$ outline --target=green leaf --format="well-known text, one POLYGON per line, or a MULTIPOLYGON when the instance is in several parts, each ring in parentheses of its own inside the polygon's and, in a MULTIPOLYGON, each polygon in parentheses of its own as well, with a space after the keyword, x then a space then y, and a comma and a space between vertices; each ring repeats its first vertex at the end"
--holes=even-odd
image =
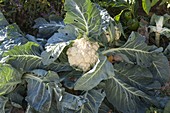
POLYGON ((9 93, 14 90, 17 84, 21 83, 21 77, 22 75, 15 69, 10 65, 8 64, 0 64, 0 95, 3 95, 9 93))
POLYGON ((124 44, 124 42, 120 40, 121 35, 123 35, 125 38, 125 36, 121 23, 118 23, 118 24, 113 21, 111 21, 110 20, 109 25, 106 30, 104 34, 103 32, 103 35, 99 37, 99 41, 101 41, 101 43, 105 44, 105 46, 113 47, 114 46, 118 47, 124 44))
POLYGON ((120 111, 124 113, 144 113, 149 101, 152 101, 150 97, 145 93, 138 89, 129 85, 123 81, 118 78, 118 76, 114 76, 113 78, 104 82, 105 84, 105 85, 104 89, 106 93, 106 97, 110 103, 120 111))
POLYGON ((82 75, 83 76, 79 78, 76 82, 74 89, 77 90, 83 90, 87 91, 93 88, 99 84, 102 80, 106 80, 107 79, 112 78, 112 77, 114 74, 114 70, 112 65, 107 59, 107 57, 101 55, 99 58, 98 62, 96 64, 93 68, 93 69, 82 75))
POLYGON ((99 109, 98 113, 108 113, 112 111, 103 101, 99 109))
POLYGON ((102 29, 106 29, 109 25, 110 22, 113 21, 112 17, 110 16, 107 10, 101 7, 97 6, 98 10, 99 8, 101 20, 102 25, 102 29))
MULTIPOLYGON (((154 20, 159 20, 159 16, 155 14, 153 14, 150 20, 150 25, 156 25, 156 21, 154 20)), ((161 24, 161 26, 162 26, 162 25, 161 24)))
POLYGON ((64 21, 66 24, 70 24, 74 26, 78 30, 80 34, 84 35, 84 34, 91 37, 99 35, 101 27, 101 22, 100 13, 97 7, 89 0, 65 0, 65 11, 67 11, 66 16, 64 20, 64 21))
POLYGON ((163 15, 164 17, 164 26, 168 28, 170 27, 169 21, 170 19, 170 15, 169 14, 165 14, 163 15))
POLYGON ((145 11, 148 15, 151 8, 151 4, 150 0, 142 0, 142 6, 144 11, 145 11))
POLYGON ((10 24, 12 25, 9 25, 0 30, 0 34, 1 38, 0 41, 2 41, 6 39, 6 40, 9 39, 22 37, 24 41, 24 37, 21 35, 23 34, 18 26, 19 25, 14 24, 10 24))
MULTIPOLYGON (((26 110, 25 113, 40 113, 34 109, 29 105, 28 105, 26 110)), ((42 113, 43 113, 43 112, 42 111, 42 113)))
POLYGON ((49 65, 43 67, 43 69, 47 70, 51 70, 57 72, 63 72, 72 71, 73 69, 73 67, 71 67, 68 61, 67 55, 66 54, 64 50, 57 59, 57 60, 49 65))
POLYGON ((87 92, 86 93, 84 96, 87 100, 88 98, 88 101, 82 105, 79 111, 81 113, 97 113, 99 111, 99 107, 100 107, 102 102, 104 99, 106 95, 104 91, 103 93, 101 90, 91 90, 87 92))
MULTIPOLYGON (((163 25, 165 24, 165 19, 164 16, 159 16, 159 15, 154 14, 152 16, 150 22, 151 25, 156 25, 157 29, 158 29, 157 31, 160 31, 161 28, 163 28, 163 25)), ((167 16, 165 15, 165 16, 167 16)), ((166 18, 167 19, 167 18, 166 18)), ((167 21, 167 20, 166 20, 167 21)))
POLYGON ((11 24, 13 25, 9 25, 0 30, 0 38, 1 36, 0 40, 0 44, 1 42, 0 47, 0 60, 2 57, 2 55, 4 51, 11 49, 15 46, 23 44, 27 42, 27 39, 26 38, 22 36, 22 33, 19 28, 16 24, 11 24))
MULTIPOLYGON (((87 102, 87 100, 82 96, 77 96, 70 93, 64 92, 63 96, 60 102, 57 103, 58 109, 60 112, 61 113, 71 113, 69 112, 74 113, 76 111, 78 111, 83 104, 87 102)), ((59 101, 58 98, 55 100, 59 101)))
POLYGON ((170 111, 170 102, 169 100, 165 107, 163 113, 169 113, 170 111))
POLYGON ((127 83, 130 84, 132 85, 130 86, 133 86, 139 89, 144 89, 146 91, 151 89, 153 88, 149 88, 149 85, 152 84, 153 84, 153 83, 155 79, 154 79, 152 74, 148 68, 144 68, 140 66, 131 64, 128 64, 124 62, 120 62, 122 63, 116 64, 114 66, 115 75, 119 76, 121 79, 122 80, 127 83))
POLYGON ((55 20, 50 20, 49 22, 47 21, 43 18, 37 18, 35 21, 35 26, 34 24, 33 28, 38 28, 39 30, 38 37, 47 38, 48 38, 54 34, 56 31, 57 33, 57 31, 60 27, 64 27, 64 24, 61 19, 55 20))
POLYGON ((25 97, 24 99, 25 95, 26 89, 26 86, 25 86, 21 83, 20 85, 19 83, 12 93, 10 93, 7 95, 10 101, 11 102, 13 102, 11 104, 18 108, 21 108, 22 104, 23 106, 23 101, 25 101, 25 97))
POLYGON ((0 29, 8 25, 9 25, 9 24, 5 18, 2 12, 0 10, 0 29))
MULTIPOLYGON (((136 33, 132 32, 132 33, 129 38, 127 42, 122 46, 118 48, 114 48, 104 51, 103 50, 103 54, 124 54, 130 61, 131 62, 138 65, 142 67, 149 68, 155 78, 161 83, 163 83, 168 80, 170 74, 170 70, 167 58, 163 55, 162 50, 163 50, 162 48, 158 48, 155 46, 149 46, 145 43, 145 39, 140 35, 136 33)), ((124 61, 126 61, 125 59, 124 61)))
MULTIPOLYGON (((57 106, 56 107, 57 103, 56 102, 52 102, 54 103, 52 104, 50 110, 49 109, 48 113, 59 113, 57 106)), ((26 109, 25 113, 46 113, 48 112, 44 111, 39 112, 34 109, 29 105, 28 104, 27 111, 26 109)))
POLYGON ((54 44, 62 42, 65 42, 76 39, 77 37, 77 33, 74 27, 70 25, 65 25, 67 26, 58 29, 58 33, 54 33, 54 35, 50 37, 47 41, 47 44, 54 44))
POLYGON ((151 5, 152 6, 156 5, 156 3, 160 0, 152 0, 151 5))
MULTIPOLYGON (((164 21, 164 16, 160 16, 156 15, 154 16, 153 14, 153 18, 156 24, 157 29, 161 29, 163 27, 164 21)), ((157 30, 158 32, 160 31, 158 30, 157 30)))
POLYGON ((123 10, 118 14, 113 18, 117 21, 120 21, 120 18, 122 14, 126 9, 123 10))
POLYGON ((160 6, 161 5, 166 4, 164 3, 170 4, 170 0, 161 0, 160 6))
POLYGON ((72 71, 73 69, 68 62, 63 62, 65 63, 61 62, 55 62, 51 63, 51 64, 47 66, 44 66, 41 68, 45 69, 57 72, 68 71, 72 71))
POLYGON ((51 104, 52 94, 51 88, 49 86, 45 86, 45 84, 39 83, 35 82, 37 81, 31 80, 27 80, 28 84, 28 90, 26 100, 35 110, 40 111, 46 111, 48 112, 50 108, 51 104), (32 88, 33 84, 35 84, 34 87, 33 86, 32 88), (33 99, 34 98, 36 99, 33 99))
MULTIPOLYGON (((124 62, 120 62, 120 63, 117 64, 117 63, 114 64, 114 68, 115 76, 111 79, 103 82, 106 83, 104 89, 106 93, 106 97, 111 104, 115 107, 122 112, 129 113, 141 113, 145 112, 146 108, 152 105, 159 107, 159 104, 155 97, 156 93, 154 93, 155 89, 160 88, 161 86, 159 82, 155 82, 157 81, 152 74, 148 68, 146 68, 136 65, 132 64, 128 64, 124 62)), ((100 87, 102 87, 101 84, 100 87)))
POLYGON ((167 37, 168 39, 170 34, 170 29, 166 27, 163 26, 166 26, 166 23, 168 27, 168 25, 167 21, 168 21, 170 17, 167 17, 170 15, 159 16, 155 14, 153 15, 152 15, 150 23, 152 25, 148 26, 150 28, 150 32, 153 32, 158 33, 167 37), (156 27, 155 25, 156 23, 156 27))
POLYGON ((29 42, 25 44, 20 46, 16 46, 12 49, 5 52, 4 51, 3 57, 7 57, 6 63, 8 63, 10 64, 17 69, 23 72, 31 71, 31 70, 40 68, 41 69, 46 69, 58 72, 61 71, 68 71, 72 70, 71 65, 70 67, 69 63, 56 62, 52 62, 50 65, 44 66, 42 62, 41 51, 40 47, 37 43, 31 42, 29 42))
POLYGON ((164 53, 160 53, 160 54, 156 56, 156 55, 154 56, 152 60, 153 60, 152 63, 151 67, 149 67, 149 69, 152 73, 155 79, 157 79, 163 86, 168 80, 170 75, 169 74, 170 72, 169 63, 167 59, 163 54, 164 53))
POLYGON ((170 56, 170 42, 169 44, 164 51, 164 54, 169 60, 170 56))
POLYGON ((69 72, 71 71, 63 73, 59 73, 60 76, 61 74, 61 79, 64 85, 65 86, 70 89, 73 89, 75 85, 75 81, 82 76, 82 71, 78 71, 74 70, 73 71, 69 72))
POLYGON ((53 45, 48 45, 46 46, 46 50, 41 53, 42 61, 44 65, 48 65, 54 62, 59 56, 64 49, 69 43, 70 42, 60 42, 62 43, 57 43, 53 45))
POLYGON ((3 96, 1 96, 0 99, 0 113, 5 113, 5 106, 8 100, 8 98, 3 96))
POLYGON ((93 90, 95 89, 88 91, 83 95, 81 96, 77 96, 67 93, 66 92, 63 96, 63 100, 62 98, 61 103, 58 104, 59 111, 62 113, 76 113, 74 112, 79 113, 97 113, 102 102, 105 97, 105 93, 100 90, 93 90))
POLYGON ((7 63, 11 64, 14 67, 19 70, 28 71, 36 68, 40 68, 42 65, 42 61, 41 63, 42 58, 40 56, 40 51, 41 53, 39 45, 33 42, 29 42, 25 44, 20 46, 15 46, 13 49, 9 50, 2 55, 5 57, 9 56, 8 57, 7 63))
MULTIPOLYGON (((42 76, 38 77, 35 75, 30 74, 26 74, 24 77, 25 80, 26 78, 27 84, 27 95, 26 100, 29 104, 31 106, 37 111, 42 112, 48 112, 50 110, 52 102, 52 97, 53 91, 54 89, 58 91, 60 91, 60 89, 58 85, 59 81, 59 77, 58 77, 57 73, 49 71, 45 77, 42 76)), ((61 98, 61 96, 60 94, 58 98, 61 98)), ((58 96, 57 94, 56 96, 58 96)))

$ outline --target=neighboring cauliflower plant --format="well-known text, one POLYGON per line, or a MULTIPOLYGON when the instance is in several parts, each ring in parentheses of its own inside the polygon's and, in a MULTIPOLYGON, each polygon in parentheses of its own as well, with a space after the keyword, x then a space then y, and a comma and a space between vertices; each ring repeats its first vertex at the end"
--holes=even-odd
POLYGON ((85 72, 91 69, 91 67, 93 67, 97 61, 98 60, 98 56, 97 51, 99 47, 98 43, 96 42, 92 42, 90 41, 86 38, 82 38, 80 39, 76 39, 73 44, 72 47, 70 47, 67 51, 68 59, 71 66, 75 66, 81 69, 85 72))

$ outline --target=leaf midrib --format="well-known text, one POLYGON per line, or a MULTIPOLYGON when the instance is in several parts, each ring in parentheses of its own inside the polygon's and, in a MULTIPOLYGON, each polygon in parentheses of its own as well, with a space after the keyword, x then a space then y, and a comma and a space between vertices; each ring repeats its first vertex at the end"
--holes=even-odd
POLYGON ((11 57, 29 57, 39 59, 41 60, 42 58, 38 56, 34 55, 27 55, 23 54, 25 55, 8 55, 11 57))
POLYGON ((131 51, 138 52, 148 54, 150 54, 154 52, 150 52, 137 49, 131 48, 113 48, 102 52, 102 54, 106 54, 114 51, 131 51))
POLYGON ((83 14, 82 15, 82 11, 81 11, 79 6, 76 4, 78 8, 77 9, 80 14, 81 15, 83 20, 84 20, 85 26, 87 31, 86 32, 88 35, 89 31, 88 24, 83 14))
POLYGON ((150 100, 150 98, 146 97, 146 94, 143 96, 137 93, 134 93, 137 91, 134 92, 129 89, 126 87, 115 78, 111 78, 114 79, 116 83, 117 83, 124 89, 128 92, 132 94, 137 96, 146 98, 146 99, 150 100))
MULTIPOLYGON (((103 62, 95 72, 87 79, 86 80, 85 82, 80 85, 82 86, 88 82, 86 81, 88 81, 93 78, 91 77, 95 77, 93 76, 96 75, 96 73, 98 73, 101 69, 105 63, 107 59, 106 57, 103 62)), ((85 74, 82 76, 87 76, 89 74, 85 74)))
POLYGON ((18 82, 13 82, 9 81, 7 84, 7 82, 3 83, 0 83, 0 87, 2 86, 5 87, 3 86, 14 85, 15 84, 16 85, 20 83, 22 81, 18 82))

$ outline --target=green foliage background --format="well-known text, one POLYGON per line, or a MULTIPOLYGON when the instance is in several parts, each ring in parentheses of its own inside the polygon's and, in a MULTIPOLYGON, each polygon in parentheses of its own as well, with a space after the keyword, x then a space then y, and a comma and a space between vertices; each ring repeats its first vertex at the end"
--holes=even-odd
POLYGON ((39 17, 48 18, 49 15, 54 14, 59 16, 63 14, 63 6, 64 0, 0 0, 0 9, 1 11, 4 15, 7 18, 8 22, 13 23, 15 22, 23 31, 31 34, 35 34, 35 29, 31 29, 34 24, 34 20, 38 18, 39 17))
MULTIPOLYGON (((31 29, 34 24, 34 20, 39 17, 42 17, 46 19, 50 16, 49 15, 53 14, 64 17, 63 16, 64 14, 63 6, 64 2, 64 0, 0 0, 0 9, 1 11, 7 19, 9 23, 16 23, 24 32, 29 33, 35 35, 37 31, 35 29, 31 29)), ((115 2, 114 4, 113 0, 92 0, 92 2, 94 2, 107 9, 110 15, 114 17, 115 15, 119 14, 121 10, 124 7, 115 8, 115 2)), ((142 9, 142 1, 144 4, 146 0, 139 0, 139 4, 138 11, 145 15, 145 10, 147 14, 148 13, 150 12, 148 11, 151 10, 151 5, 147 7, 143 7, 142 9), (148 10, 146 10, 147 8, 148 10)), ((162 0, 162 2, 161 2, 158 0, 152 0, 151 3, 155 3, 153 6, 159 1, 160 4, 165 4, 166 2, 170 3, 169 2, 168 0, 162 0)), ((161 11, 155 11, 158 13, 163 11, 160 9, 166 9, 164 6, 158 9, 161 11)), ((117 3, 117 1, 120 2, 124 0, 116 0, 117 3)))

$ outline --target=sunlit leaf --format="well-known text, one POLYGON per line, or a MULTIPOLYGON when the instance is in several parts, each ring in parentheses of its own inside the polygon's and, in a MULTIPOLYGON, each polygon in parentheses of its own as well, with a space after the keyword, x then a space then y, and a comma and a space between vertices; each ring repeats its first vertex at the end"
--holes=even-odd
POLYGON ((14 68, 10 65, 6 64, 0 64, 0 95, 3 95, 9 93, 14 90, 17 85, 17 84, 21 83, 21 75, 22 77, 21 73, 20 73, 14 68))
POLYGON ((66 16, 64 20, 64 21, 66 24, 70 24, 74 26, 78 30, 80 34, 84 35, 84 34, 91 37, 94 36, 99 35, 101 27, 101 22, 100 13, 97 7, 89 0, 80 0, 82 1, 76 0, 65 0, 65 11, 67 11, 66 16))
POLYGON ((41 52, 39 45, 33 42, 29 42, 24 45, 20 46, 16 46, 12 49, 8 51, 3 54, 4 58, 6 56, 8 56, 8 60, 7 63, 9 63, 14 67, 17 69, 22 70, 28 71, 33 69, 38 68, 41 66, 42 66, 42 61, 41 63, 42 58, 40 56, 40 50, 41 52))
POLYGON ((142 0, 142 6, 144 10, 148 15, 151 8, 151 4, 150 0, 142 0))

